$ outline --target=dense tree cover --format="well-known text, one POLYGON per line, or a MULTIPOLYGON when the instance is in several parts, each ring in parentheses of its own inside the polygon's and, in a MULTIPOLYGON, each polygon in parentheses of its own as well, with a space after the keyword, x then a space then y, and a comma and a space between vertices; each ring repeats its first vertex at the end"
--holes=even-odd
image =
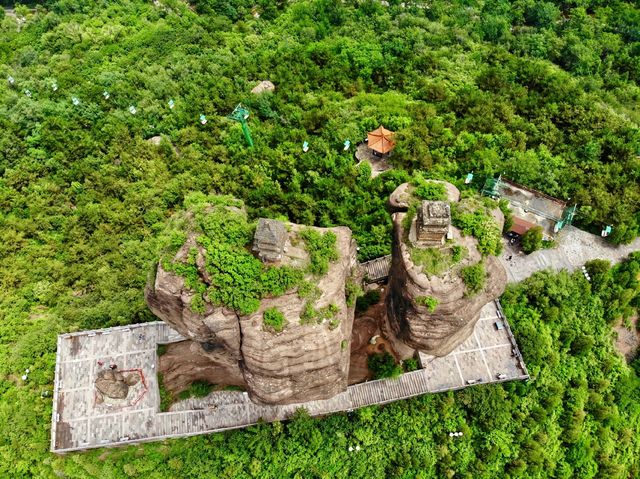
MULTIPOLYGON (((367 407, 350 414, 337 414, 314 420, 300 414, 291 422, 260 425, 243 430, 105 451, 100 450, 60 457, 48 456, 45 451, 46 434, 40 434, 41 425, 29 431, 27 418, 21 416, 2 437, 0 471, 29 471, 38 477, 51 477, 53 471, 63 471, 67 478, 119 478, 123 477, 174 478, 208 477, 237 478, 264 477, 373 478, 430 478, 457 477, 473 479, 562 477, 624 479, 640 475, 640 438, 635 432, 640 426, 640 378, 612 349, 611 331, 606 320, 606 304, 579 272, 575 274, 541 272, 519 285, 509 287, 502 301, 532 376, 531 381, 472 387, 459 392, 425 396, 380 407, 367 407), (462 438, 449 438, 449 431, 463 431, 462 438), (359 455, 348 450, 357 444, 363 449, 359 455), (10 441, 20 441, 19 451, 15 450, 10 441)), ((33 420, 48 421, 48 411, 34 403, 33 420)), ((7 401, 16 399, 23 387, 6 390, 7 401)), ((2 411, 2 421, 6 420, 6 405, 2 411)))
MULTIPOLYGON (((285 217, 298 223, 351 226, 364 260, 390 252, 390 221, 384 205, 388 194, 417 168, 460 185, 462 176, 473 169, 478 187, 487 175, 503 172, 516 181, 580 203, 579 223, 596 228, 603 222, 614 223, 613 241, 627 241, 638 233, 640 185, 638 88, 640 36, 638 7, 621 1, 432 1, 427 9, 392 1, 388 8, 373 0, 337 2, 326 0, 292 2, 199 0, 190 8, 179 0, 109 2, 50 0, 29 14, 19 31, 12 17, 0 17, 0 459, 0 477, 52 477, 57 469, 72 477, 198 477, 216 473, 220 477, 280 476, 331 477, 439 477, 456 474, 462 477, 536 476, 625 477, 638 475, 636 378, 610 350, 600 295, 589 295, 581 279, 539 276, 528 284, 539 296, 511 292, 508 311, 535 377, 533 383, 474 388, 461 393, 432 396, 315 422, 303 417, 291 423, 113 451, 101 460, 99 451, 56 458, 47 453, 51 403, 39 395, 51 390, 57 333, 153 320, 142 299, 149 267, 158 256, 165 222, 191 192, 230 194, 245 201, 251 216, 285 217), (398 146, 391 160, 398 169, 371 180, 368 166, 358 166, 341 145, 348 138, 355 142, 381 123, 397 132, 398 146), (255 149, 246 149, 240 127, 224 118, 240 100, 249 107, 255 149), (276 93, 254 97, 248 91, 262 78, 276 82, 276 93), (466 431, 464 438, 452 443, 445 434, 458 426, 466 431), (367 448, 359 456, 346 450, 355 441, 367 448), (27 384, 18 379, 26 367, 32 369, 27 384), (158 148, 144 140, 161 134, 158 148), (312 148, 304 155, 300 146, 306 139, 312 148), (251 16, 255 4, 262 17, 251 16)), ((623 296, 605 300, 627 307, 633 303, 623 296)))

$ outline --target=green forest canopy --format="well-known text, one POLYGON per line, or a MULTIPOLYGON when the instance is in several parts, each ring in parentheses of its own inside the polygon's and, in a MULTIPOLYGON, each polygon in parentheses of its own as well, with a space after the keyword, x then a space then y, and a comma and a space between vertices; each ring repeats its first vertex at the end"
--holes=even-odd
MULTIPOLYGON (((348 225, 359 242, 361 260, 390 252, 390 222, 385 206, 387 195, 415 170, 456 183, 473 170, 477 188, 488 175, 501 173, 518 182, 580 205, 579 225, 596 230, 605 222, 614 224, 613 242, 627 242, 638 235, 640 192, 640 88, 640 9, 631 3, 593 0, 555 1, 431 1, 428 8, 415 4, 319 0, 297 2, 198 0, 190 6, 178 0, 105 2, 61 0, 41 2, 19 31, 13 18, 0 14, 0 429, 0 475, 12 477, 51 477, 57 469, 73 477, 197 477, 215 472, 221 477, 315 476, 342 477, 465 477, 545 477, 626 477, 638 475, 638 386, 634 375, 611 350, 601 300, 578 278, 539 275, 526 285, 538 285, 538 298, 526 298, 525 287, 507 293, 505 307, 534 376, 533 382, 474 388, 460 393, 432 396, 318 421, 305 419, 242 431, 117 450, 98 460, 99 452, 55 458, 47 452, 51 403, 39 395, 52 388, 56 333, 152 320, 142 296, 149 265, 157 258, 165 222, 191 192, 227 194, 243 199, 252 217, 285 217, 294 222, 323 226, 348 225), (368 166, 356 167, 351 153, 341 151, 345 138, 355 143, 380 124, 397 132, 398 146, 391 160, 396 170, 370 180, 368 166), (224 118, 241 101, 253 112, 249 122, 256 146, 248 151, 239 125, 224 118), (562 313, 550 322, 543 307, 526 303, 561 295, 562 313), (275 93, 253 96, 249 89, 265 78, 277 84, 275 93), (454 444, 441 439, 448 428, 466 428, 464 439, 454 444), (566 352, 562 331, 580 331, 582 341, 566 352), (368 447, 360 457, 343 452, 352 441, 368 447), (158 148, 144 140, 157 135, 164 138, 158 148), (32 369, 26 385, 18 379, 26 368, 32 369), (310 152, 302 154, 302 141, 310 142, 310 152), (197 120, 202 113, 210 120, 203 126, 197 120), (251 16, 255 4, 261 18, 251 16)), ((629 305, 627 289, 616 304, 629 305)))

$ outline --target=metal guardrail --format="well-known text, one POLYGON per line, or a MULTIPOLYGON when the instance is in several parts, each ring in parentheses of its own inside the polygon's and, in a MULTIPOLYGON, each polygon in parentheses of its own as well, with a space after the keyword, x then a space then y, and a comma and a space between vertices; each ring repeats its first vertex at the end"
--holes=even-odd
POLYGON ((495 299, 494 301, 496 305, 498 314, 504 325, 508 336, 512 346, 514 352, 519 362, 519 366, 523 371, 526 377, 526 379, 530 379, 529 373, 525 363, 522 355, 517 344, 515 337, 507 320, 501 305, 499 299, 495 299))

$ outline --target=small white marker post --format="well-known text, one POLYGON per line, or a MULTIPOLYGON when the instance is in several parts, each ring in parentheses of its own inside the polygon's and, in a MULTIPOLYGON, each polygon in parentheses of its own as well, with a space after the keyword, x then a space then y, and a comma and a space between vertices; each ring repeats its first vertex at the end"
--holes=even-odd
POLYGON ((80 100, 76 97, 74 97, 76 96, 72 97, 72 102, 74 106, 78 106, 80 104, 80 100))
POLYGON ((10 74, 7 78, 8 83, 12 85, 15 83, 15 79, 10 74))
POLYGON ((309 145, 307 141, 306 140, 303 144, 303 152, 305 152, 306 153, 309 149, 309 145))
POLYGON ((137 108, 136 110, 135 106, 131 105, 129 108, 129 112, 133 115, 135 115, 137 112, 137 108))
POLYGON ((201 114, 199 118, 201 124, 204 125, 207 123, 207 119, 205 115, 203 114, 201 114))
POLYGON ((104 92, 103 90, 103 96, 105 100, 107 100, 111 97, 110 96, 109 92, 105 90, 104 92))
POLYGON ((170 109, 173 109, 175 107, 175 103, 173 99, 171 99, 168 101, 168 105, 170 109))

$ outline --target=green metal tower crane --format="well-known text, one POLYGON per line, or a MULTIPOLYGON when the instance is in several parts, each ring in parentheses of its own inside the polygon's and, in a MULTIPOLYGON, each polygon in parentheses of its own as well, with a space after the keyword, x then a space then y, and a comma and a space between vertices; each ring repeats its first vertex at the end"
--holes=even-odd
POLYGON ((249 116, 249 110, 242 105, 243 104, 238 104, 233 111, 227 118, 231 119, 240 123, 246 140, 250 148, 253 147, 253 142, 249 128, 246 121, 249 116))
POLYGON ((488 196, 495 199, 500 198, 499 188, 500 188, 502 180, 501 181, 501 175, 497 178, 491 177, 487 179, 482 190, 482 194, 485 196, 488 196))

